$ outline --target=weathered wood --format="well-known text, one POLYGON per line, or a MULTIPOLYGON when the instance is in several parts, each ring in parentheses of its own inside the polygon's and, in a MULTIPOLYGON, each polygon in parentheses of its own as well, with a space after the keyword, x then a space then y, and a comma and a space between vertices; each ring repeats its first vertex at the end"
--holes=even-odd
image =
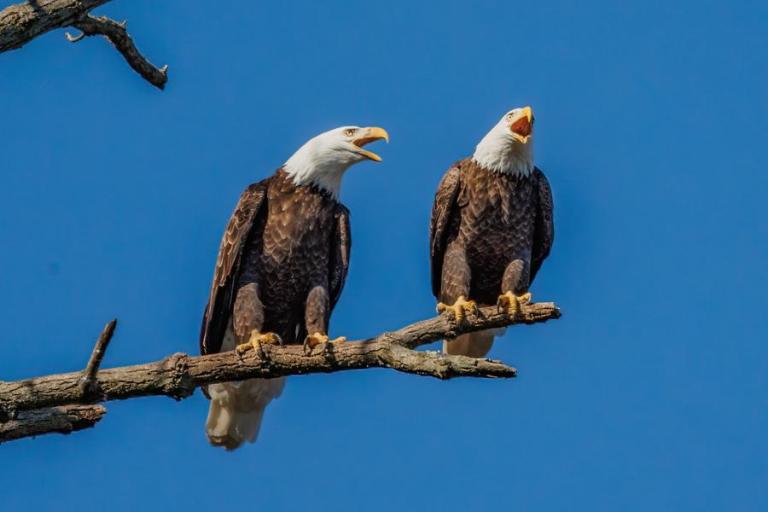
POLYGON ((397 331, 390 333, 383 333, 372 340, 388 341, 409 348, 413 348, 442 339, 455 337, 465 333, 520 324, 533 324, 559 318, 561 314, 560 309, 553 303, 549 302, 522 304, 522 309, 516 316, 512 317, 498 310, 495 306, 480 308, 477 315, 469 314, 465 322, 457 323, 451 314, 442 314, 436 317, 409 325, 397 331))
POLYGON ((80 381, 80 387, 83 399, 95 398, 99 396, 97 377, 102 361, 115 330, 118 321, 114 319, 107 324, 98 338, 80 381))
POLYGON ((69 42, 79 42, 84 36, 103 35, 119 51, 129 65, 142 77, 156 87, 163 89, 167 81, 167 66, 158 68, 140 53, 125 27, 125 22, 119 23, 105 16, 98 17, 89 15, 91 10, 106 3, 111 0, 31 0, 10 6, 0 12, 0 53, 19 48, 35 38, 52 30, 71 26, 81 30, 82 34, 76 37, 66 33, 69 42))
POLYGON ((19 48, 36 37, 55 29, 71 26, 75 21, 97 7, 109 2, 111 0, 34 0, 12 5, 0 11, 0 53, 14 49, 19 48))
MULTIPOLYGON (((106 401, 153 395, 163 395, 181 399, 191 395, 196 387, 213 383, 314 373, 329 373, 338 371, 371 368, 390 368, 403 372, 445 379, 456 377, 510 378, 515 376, 516 370, 498 361, 446 355, 434 352, 416 352, 411 349, 434 341, 468 332, 523 323, 543 322, 560 316, 560 310, 553 303, 527 304, 516 317, 509 317, 492 307, 481 309, 478 315, 471 315, 459 324, 448 314, 412 324, 397 331, 387 333, 365 340, 317 347, 309 354, 300 346, 263 346, 261 352, 252 350, 243 354, 234 351, 204 356, 192 357, 185 354, 175 354, 161 361, 99 371, 97 380, 102 399, 106 401)), ((0 410, 11 420, 18 412, 81 402, 82 398, 80 386, 81 371, 12 382, 0 382, 0 410)))
POLYGON ((68 434, 75 431, 92 427, 106 414, 106 408, 101 405, 70 405, 31 411, 26 411, 19 413, 16 419, 0 424, 0 443, 8 441, 51 433, 68 434))
POLYGON ((119 51, 131 68, 151 84, 163 90, 167 81, 167 65, 158 68, 139 52, 133 40, 126 30, 126 22, 119 23, 105 16, 97 17, 88 15, 75 22, 73 26, 83 33, 79 36, 74 37, 67 33, 67 39, 71 42, 78 42, 85 36, 103 35, 119 51))

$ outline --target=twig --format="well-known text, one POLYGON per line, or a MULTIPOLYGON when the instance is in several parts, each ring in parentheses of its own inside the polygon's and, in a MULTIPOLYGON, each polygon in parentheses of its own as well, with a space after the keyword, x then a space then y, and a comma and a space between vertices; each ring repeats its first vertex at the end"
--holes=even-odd
POLYGON ((71 25, 83 32, 78 36, 73 36, 67 33, 67 39, 71 42, 78 42, 85 36, 102 35, 109 40, 122 55, 128 64, 141 76, 153 85, 163 90, 167 81, 167 65, 159 68, 150 63, 138 50, 126 29, 126 21, 117 22, 105 16, 97 17, 90 15, 86 15, 71 25))
POLYGON ((75 431, 92 427, 106 414, 106 408, 101 405, 69 405, 19 413, 16 419, 0 424, 0 443, 23 438, 51 433, 57 433, 68 434, 75 431))
POLYGON ((104 356, 114 333, 117 324, 117 320, 113 319, 105 326, 94 347, 86 367, 80 381, 80 387, 84 400, 90 400, 98 398, 99 394, 97 375, 104 356))
POLYGON ((71 35, 69 32, 65 32, 65 36, 67 40, 71 43, 76 43, 80 41, 86 37, 86 34, 82 32, 76 36, 71 35))
MULTIPOLYGON (((558 308, 552 303, 528 304, 515 318, 497 312, 495 307, 484 308, 459 325, 447 314, 410 325, 402 329, 362 341, 341 343, 335 346, 329 355, 322 348, 305 355, 302 345, 266 346, 263 357, 254 350, 239 356, 235 351, 196 357, 178 354, 153 363, 103 370, 99 374, 99 385, 103 400, 114 400, 153 395, 163 395, 181 399, 191 395, 197 386, 220 382, 314 373, 328 373, 346 370, 373 368, 391 368, 399 371, 445 379, 455 377, 488 377, 507 378, 515 376, 515 370, 497 361, 439 354, 432 352, 415 352, 409 349, 441 339, 468 332, 520 323, 541 322, 561 316, 558 308)), ((0 382, 0 409, 7 411, 23 411, 79 402, 82 395, 79 384, 81 372, 42 377, 14 382, 0 382)))

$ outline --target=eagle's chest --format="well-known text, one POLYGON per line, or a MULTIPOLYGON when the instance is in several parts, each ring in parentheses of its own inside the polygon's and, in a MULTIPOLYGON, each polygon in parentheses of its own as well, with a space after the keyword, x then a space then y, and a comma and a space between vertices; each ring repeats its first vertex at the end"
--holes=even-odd
POLYGON ((480 242, 485 241, 495 244, 506 244, 518 240, 521 232, 527 232, 532 229, 533 209, 533 189, 530 178, 510 178, 485 172, 491 176, 482 175, 473 180, 467 180, 459 198, 459 205, 462 211, 461 220, 463 234, 468 238, 480 242))
POLYGON ((333 227, 333 205, 324 196, 305 194, 291 194, 273 198, 269 203, 269 210, 263 236, 262 258, 264 266, 274 272, 287 272, 295 275, 315 272, 319 269, 327 269, 329 260, 333 227))

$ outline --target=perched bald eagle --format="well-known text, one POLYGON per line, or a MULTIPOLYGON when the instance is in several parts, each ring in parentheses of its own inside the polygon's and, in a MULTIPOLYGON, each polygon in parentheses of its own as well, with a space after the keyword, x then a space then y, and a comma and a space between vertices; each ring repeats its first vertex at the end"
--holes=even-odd
MULTIPOLYGON (((533 131, 534 117, 530 106, 509 111, 478 144, 472 157, 457 162, 443 176, 436 194, 432 212, 430 233, 432 289, 438 301, 438 311, 451 311, 459 320, 479 305, 497 305, 513 315, 522 303, 530 300, 529 288, 552 246, 554 235, 552 194, 546 177, 533 163, 533 131)), ((464 335, 445 341, 443 349, 446 353, 482 357, 488 352, 498 331, 488 330, 464 335)))
MULTIPOLYGON (((258 349, 261 343, 307 344, 310 348, 321 343, 344 341, 328 339, 328 325, 331 312, 339 298, 347 275, 351 242, 348 210, 338 200, 342 176, 351 165, 365 160, 382 161, 379 156, 363 148, 366 144, 381 139, 389 140, 387 132, 381 128, 340 127, 321 134, 308 141, 272 176, 247 188, 241 196, 224 234, 218 254, 209 301, 204 313, 200 338, 201 354, 208 354, 222 351, 258 349)), ((284 379, 265 379, 208 385, 207 391, 211 401, 207 424, 207 437, 213 445, 231 449, 238 448, 244 441, 255 442, 265 407, 283 391, 284 379)))

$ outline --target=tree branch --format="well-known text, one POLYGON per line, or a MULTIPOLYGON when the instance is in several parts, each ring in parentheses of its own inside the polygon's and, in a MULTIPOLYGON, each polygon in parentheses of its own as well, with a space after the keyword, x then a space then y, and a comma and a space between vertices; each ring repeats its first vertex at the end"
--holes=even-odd
POLYGON ((545 303, 531 303, 521 305, 522 309, 516 316, 510 316, 498 310, 495 306, 480 308, 477 315, 469 314, 464 322, 456 322, 451 314, 442 314, 433 318, 414 323, 391 333, 384 333, 372 339, 394 343, 411 349, 446 338, 453 338, 465 333, 488 329, 505 327, 516 324, 531 324, 544 322, 551 319, 557 319, 562 315, 555 303, 547 302, 545 303))
POLYGON ((0 443, 23 438, 51 433, 57 433, 68 434, 75 431, 92 427, 106 414, 106 409, 101 405, 70 405, 26 412, 19 413, 16 419, 0 424, 0 443))
POLYGON ((114 319, 106 325, 97 341, 80 381, 80 388, 84 399, 95 398, 99 396, 97 376, 102 361, 115 330, 118 321, 114 319))
POLYGON ((24 2, 10 6, 0 12, 0 53, 20 47, 37 37, 52 30, 72 25, 75 21, 92 10, 110 1, 111 0, 38 0, 24 2))
POLYGON ((82 31, 81 35, 73 37, 67 33, 67 39, 71 42, 76 42, 87 36, 99 34, 105 36, 123 56, 130 66, 149 82, 162 90, 167 80, 167 66, 158 68, 151 64, 138 50, 125 28, 125 23, 118 23, 104 16, 96 17, 89 15, 91 10, 106 3, 111 0, 31 0, 10 6, 0 12, 0 53, 18 48, 37 37, 52 30, 72 26, 82 31))
MULTIPOLYGON (((459 377, 508 378, 515 376, 516 370, 498 361, 446 355, 435 352, 417 352, 411 349, 436 341, 469 332, 521 323, 536 323, 560 317, 560 310, 552 303, 524 304, 521 311, 513 317, 497 311, 495 307, 483 308, 460 323, 447 314, 412 324, 394 332, 385 333, 365 340, 320 346, 307 354, 300 345, 276 346, 264 345, 261 351, 251 351, 241 354, 234 351, 195 357, 177 353, 161 361, 99 371, 98 378, 100 396, 104 401, 154 395, 163 395, 181 399, 191 395, 196 387, 214 383, 249 379, 372 368, 391 368, 402 372, 444 379, 459 377)), ((81 402, 83 397, 80 385, 83 372, 72 372, 13 382, 0 382, 0 414, 0 421, 12 419, 26 411, 81 402)))
POLYGON ((162 90, 167 82, 167 65, 158 68, 149 62, 138 50, 126 29, 126 21, 119 23, 105 16, 97 17, 87 15, 73 23, 74 27, 80 30, 83 34, 74 37, 66 32, 67 39, 73 43, 80 41, 85 36, 102 35, 109 40, 122 55, 129 65, 141 76, 153 85, 162 90))

